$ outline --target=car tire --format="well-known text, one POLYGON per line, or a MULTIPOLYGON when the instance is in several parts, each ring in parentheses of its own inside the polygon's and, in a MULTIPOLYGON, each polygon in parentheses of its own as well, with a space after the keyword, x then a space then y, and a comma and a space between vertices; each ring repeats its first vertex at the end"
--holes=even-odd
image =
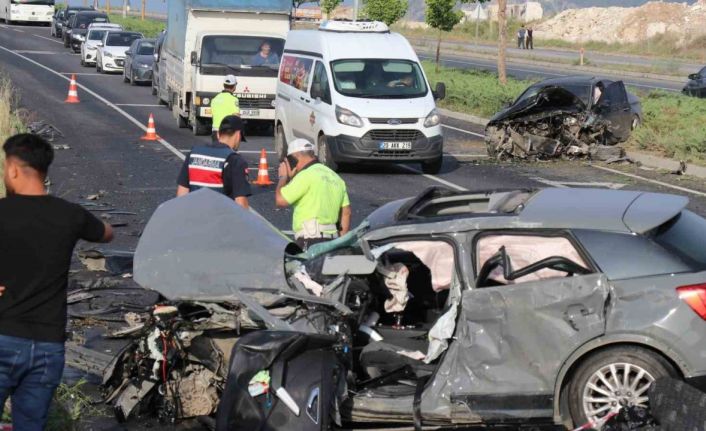
POLYGON ((334 161, 329 148, 327 144, 326 137, 323 133, 317 138, 317 153, 319 162, 323 164, 335 172, 337 172, 339 168, 338 162, 334 161))
POLYGON ((151 87, 151 92, 153 96, 157 96, 158 95, 158 91, 156 87, 153 84, 151 87))
POLYGON ((635 346, 620 346, 607 349, 594 354, 581 363, 571 376, 566 390, 570 391, 567 395, 569 410, 574 426, 580 426, 601 417, 610 412, 619 410, 623 404, 628 404, 638 402, 645 405, 649 402, 648 395, 648 389, 652 382, 663 377, 677 377, 678 373, 672 365, 663 357, 651 350, 635 346), (627 374, 628 380, 627 387, 615 381, 623 382, 627 374), (598 387, 602 392, 597 391, 591 388, 598 387), (596 402, 587 401, 592 397, 596 402), (607 379, 605 373, 611 373, 607 379), (606 396, 610 392, 610 397, 606 396))
POLYGON ((275 151, 280 161, 284 161, 286 157, 287 151, 287 145, 286 138, 282 124, 278 124, 275 131, 275 151))
POLYGON ((96 69, 97 73, 102 73, 102 69, 101 64, 102 60, 98 59, 96 59, 96 69))
POLYGON ((134 75, 131 71, 130 73, 129 82, 131 86, 135 86, 137 85, 137 81, 135 80, 134 75))
POLYGON ((80 63, 80 64, 82 67, 86 67, 86 64, 83 58, 81 58, 80 63))
POLYGON ((122 73, 123 82, 126 83, 128 83, 130 81, 126 74, 126 70, 124 69, 122 73))
POLYGON ((434 175, 438 174, 441 170, 443 162, 443 156, 439 156, 438 158, 431 161, 422 163, 422 173, 430 175, 434 175))
POLYGON ((63 45, 65 48, 69 48, 69 43, 67 39, 67 38, 64 37, 63 40, 63 45))
POLYGON ((635 114, 633 117, 631 124, 631 130, 633 131, 640 127, 641 123, 640 117, 639 116, 635 114))

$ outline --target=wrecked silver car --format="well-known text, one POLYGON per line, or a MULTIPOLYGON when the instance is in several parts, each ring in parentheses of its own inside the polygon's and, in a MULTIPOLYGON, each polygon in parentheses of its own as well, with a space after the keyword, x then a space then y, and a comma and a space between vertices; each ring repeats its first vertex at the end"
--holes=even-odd
POLYGON ((687 198, 666 194, 590 189, 517 190, 497 192, 457 192, 434 187, 416 197, 390 203, 373 212, 362 225, 344 237, 314 246, 304 254, 264 220, 219 194, 204 190, 162 204, 148 223, 135 254, 134 280, 163 296, 146 320, 113 335, 133 338, 104 373, 105 394, 122 421, 136 414, 155 414, 165 421, 211 415, 218 430, 320 430, 358 423, 415 427, 505 423, 601 424, 626 407, 648 408, 650 385, 659 378, 670 377, 704 386, 706 373, 706 221, 686 209, 687 198))
POLYGON ((627 92, 622 82, 595 78, 567 77, 546 80, 531 86, 521 94, 513 104, 495 115, 486 126, 486 143, 489 156, 499 159, 517 158, 528 159, 547 159, 559 157, 575 158, 589 156, 604 160, 611 157, 622 157, 623 151, 616 144, 627 140, 632 130, 640 124, 642 112, 639 101, 636 97, 627 92))

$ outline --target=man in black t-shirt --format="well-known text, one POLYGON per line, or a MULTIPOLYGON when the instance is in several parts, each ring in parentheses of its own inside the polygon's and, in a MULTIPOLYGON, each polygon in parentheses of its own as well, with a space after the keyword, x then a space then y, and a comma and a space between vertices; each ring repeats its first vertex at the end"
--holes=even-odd
POLYGON ((111 226, 101 221, 82 207, 47 194, 44 184, 53 156, 53 147, 39 136, 23 134, 8 138, 3 147, 5 152, 4 179, 8 196, 0 201, 0 407, 10 395, 12 401, 13 429, 18 430, 41 431, 45 427, 49 406, 55 389, 61 381, 64 365, 64 345, 67 317, 66 302, 68 275, 74 247, 79 239, 96 242, 109 242, 113 236, 111 226))
POLYGON ((231 115, 225 117, 221 123, 217 136, 218 142, 193 147, 189 156, 185 160, 178 178, 177 196, 181 196, 204 187, 224 194, 246 209, 249 208, 248 198, 251 194, 250 184, 248 180, 248 165, 244 158, 237 152, 241 142, 243 123, 238 116, 231 115))

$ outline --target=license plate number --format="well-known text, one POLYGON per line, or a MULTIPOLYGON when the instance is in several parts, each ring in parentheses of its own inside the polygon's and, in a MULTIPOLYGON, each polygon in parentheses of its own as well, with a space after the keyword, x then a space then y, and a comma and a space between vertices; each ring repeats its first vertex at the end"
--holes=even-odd
POLYGON ((257 109, 245 109, 241 110, 241 117, 247 118, 246 117, 252 118, 261 116, 260 115, 260 111, 257 109))
POLYGON ((204 117, 212 117, 212 109, 208 107, 206 108, 201 108, 201 116, 204 117))
POLYGON ((383 150, 411 150, 412 148, 412 142, 381 142, 380 145, 380 149, 383 150))
POLYGON ((30 21, 34 21, 38 20, 38 17, 34 16, 30 16, 29 19, 30 21))

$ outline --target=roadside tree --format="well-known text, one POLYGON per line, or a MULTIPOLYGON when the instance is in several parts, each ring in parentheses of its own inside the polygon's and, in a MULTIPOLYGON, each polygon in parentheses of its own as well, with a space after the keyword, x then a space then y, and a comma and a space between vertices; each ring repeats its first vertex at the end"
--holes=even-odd
POLYGON ((400 19, 406 14, 408 6, 408 0, 365 0, 363 10, 364 13, 370 20, 381 21, 388 25, 391 25, 400 19))
POLYGON ((342 0, 320 0, 319 3, 322 11, 327 18, 331 16, 329 15, 344 1, 342 0))
POLYGON ((458 3, 484 3, 490 0, 463 0, 459 1, 453 0, 426 0, 426 22, 430 27, 439 30, 436 53, 436 70, 438 73, 439 67, 440 53, 440 49, 442 38, 442 32, 449 32, 460 22, 464 16, 463 12, 456 8, 458 3))
POLYGON ((316 1, 314 0, 293 0, 293 6, 294 12, 296 15, 296 11, 304 4, 309 3, 313 3, 316 1))

